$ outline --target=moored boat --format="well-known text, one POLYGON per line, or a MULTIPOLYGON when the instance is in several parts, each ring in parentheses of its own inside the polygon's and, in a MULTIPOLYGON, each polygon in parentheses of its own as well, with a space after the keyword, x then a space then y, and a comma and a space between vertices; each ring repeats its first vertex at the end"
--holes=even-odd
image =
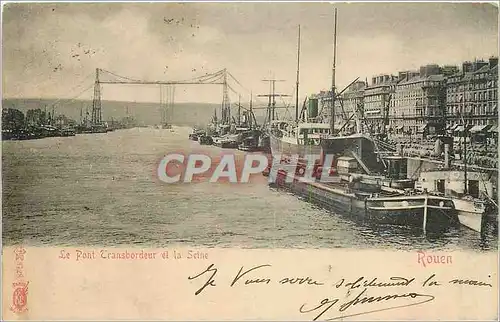
POLYGON ((211 145, 213 144, 213 140, 211 136, 205 134, 198 137, 198 140, 201 145, 211 145))
POLYGON ((415 187, 419 190, 426 190, 437 193, 452 199, 457 210, 459 220, 461 224, 477 232, 482 232, 482 227, 487 216, 494 215, 496 210, 489 197, 493 195, 493 184, 488 178, 488 174, 475 171, 468 171, 467 177, 463 170, 443 168, 421 172, 415 187), (465 179, 467 182, 467 190, 466 188, 465 179))
POLYGON ((482 230, 483 219, 486 214, 486 202, 483 200, 479 200, 459 198, 452 198, 458 213, 458 218, 461 224, 477 232, 481 232, 482 230))
POLYGON ((249 130, 244 133, 242 133, 241 143, 238 145, 238 149, 242 151, 252 152, 257 151, 261 151, 262 149, 259 145, 259 141, 261 137, 261 132, 258 130, 249 130))
POLYGON ((382 188, 377 192, 369 192, 354 185, 351 180, 339 180, 335 182, 324 183, 318 182, 303 182, 298 177, 293 178, 286 172, 282 170, 277 172, 275 183, 277 187, 284 188, 305 197, 309 200, 337 213, 386 224, 392 224, 408 226, 419 226, 425 231, 457 224, 458 220, 454 203, 448 198, 423 193, 417 194, 410 192, 400 193, 382 188))
POLYGON ((299 123, 295 126, 294 124, 285 122, 276 122, 270 132, 270 145, 272 154, 298 155, 302 157, 308 154, 317 155, 321 154, 321 149, 320 142, 321 138, 328 137, 330 133, 330 125, 325 123, 299 123))
POLYGON ((198 141, 200 136, 205 135, 205 131, 197 129, 193 129, 192 133, 189 134, 189 139, 194 141, 198 141))
POLYGON ((64 128, 60 130, 60 135, 64 137, 75 136, 76 134, 76 133, 75 129, 71 128, 64 128))

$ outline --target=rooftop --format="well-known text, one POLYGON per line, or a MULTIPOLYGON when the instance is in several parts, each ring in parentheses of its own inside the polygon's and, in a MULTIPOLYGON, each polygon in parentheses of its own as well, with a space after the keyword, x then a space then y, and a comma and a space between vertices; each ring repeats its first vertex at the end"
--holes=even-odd
POLYGON ((441 74, 437 75, 432 75, 425 77, 418 76, 411 78, 407 80, 402 80, 402 81, 397 84, 400 85, 412 84, 427 81, 433 81, 437 82, 446 80, 445 79, 445 76, 441 74))

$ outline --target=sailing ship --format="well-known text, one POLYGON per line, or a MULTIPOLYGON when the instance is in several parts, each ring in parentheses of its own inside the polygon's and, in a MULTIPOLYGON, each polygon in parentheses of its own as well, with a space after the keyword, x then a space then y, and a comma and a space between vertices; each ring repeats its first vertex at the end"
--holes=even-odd
MULTIPOLYGON (((328 123, 317 122, 318 99, 309 99, 309 109, 306 114, 303 109, 301 114, 302 118, 299 118, 299 89, 300 67, 300 47, 301 43, 300 28, 299 24, 298 29, 297 62, 297 71, 295 101, 295 121, 293 122, 274 120, 270 123, 269 130, 270 148, 273 155, 281 154, 290 155, 299 155, 301 158, 307 154, 319 154, 321 150, 320 142, 321 138, 330 136, 332 134, 331 127, 328 123)), ((335 48, 336 39, 334 39, 334 46, 335 48)))
POLYGON ((261 143, 264 133, 257 126, 257 121, 253 112, 253 95, 251 94, 249 105, 249 109, 243 113, 243 119, 241 124, 247 130, 242 133, 239 141, 238 150, 249 152, 263 151, 263 147, 261 143))
MULTIPOLYGON (((319 99, 315 97, 311 97, 305 100, 302 109, 299 114, 299 89, 300 67, 300 24, 298 30, 297 71, 295 101, 295 122, 290 122, 279 120, 275 120, 271 122, 269 128, 270 147, 272 155, 297 155, 300 157, 307 155, 319 155, 321 152, 321 140, 336 136, 340 136, 340 129, 335 129, 335 115, 334 111, 336 96, 335 72, 336 68, 336 62, 337 14, 335 10, 335 28, 334 33, 332 79, 331 94, 331 114, 329 123, 324 123, 318 112, 319 99), (306 101, 308 101, 308 105, 306 110, 306 101)), ((349 138, 349 135, 344 136, 349 138)))
POLYGON ((275 121, 270 125, 271 152, 274 158, 287 159, 294 155, 299 157, 298 163, 291 162, 281 166, 277 173, 271 173, 277 186, 289 189, 300 195, 304 195, 330 209, 351 215, 387 222, 409 225, 415 222, 422 226, 425 232, 428 223, 441 228, 441 223, 452 226, 458 222, 454 203, 448 198, 427 193, 419 193, 414 190, 414 180, 408 180, 406 173, 405 158, 385 159, 378 152, 377 143, 371 136, 361 133, 342 135, 334 130, 335 118, 334 110, 336 94, 335 77, 335 70, 337 10, 335 9, 334 54, 332 73, 331 106, 330 124, 317 122, 314 99, 310 104, 308 113, 310 120, 304 121, 305 117, 299 120, 298 99, 300 56, 300 25, 299 30, 296 93, 296 118, 294 123, 275 121), (318 155, 322 158, 313 168, 313 176, 326 171, 330 175, 329 182, 305 182, 299 177, 305 174, 306 164, 302 161, 306 155, 318 155), (397 169, 398 174, 388 178, 383 171, 397 169), (327 154, 334 157, 330 164, 325 163, 327 154), (392 188, 398 186, 404 189, 392 188))

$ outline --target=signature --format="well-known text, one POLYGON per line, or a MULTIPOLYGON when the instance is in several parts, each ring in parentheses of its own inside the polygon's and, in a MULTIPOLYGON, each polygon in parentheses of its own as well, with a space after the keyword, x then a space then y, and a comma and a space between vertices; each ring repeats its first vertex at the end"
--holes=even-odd
MULTIPOLYGON (((385 308, 349 314, 345 314, 326 319, 324 321, 330 321, 348 317, 363 315, 378 312, 399 308, 401 308, 423 304, 434 300, 435 296, 412 292, 400 294, 391 294, 379 296, 365 296, 367 288, 364 288, 355 298, 338 306, 338 312, 345 312, 352 307, 356 306, 360 306, 365 304, 394 301, 394 300, 406 298, 415 299, 420 298, 414 303, 397 305, 385 308)), ((299 310, 300 313, 319 313, 314 317, 313 321, 317 320, 330 310, 332 307, 341 301, 337 298, 333 299, 325 298, 317 305, 307 310, 307 304, 302 305, 299 310)))
MULTIPOLYGON (((299 309, 299 313, 314 315, 313 321, 320 319, 330 321, 350 317, 420 305, 433 301, 436 296, 429 294, 432 289, 446 285, 454 285, 454 287, 492 287, 491 283, 475 280, 458 278, 454 278, 444 283, 436 277, 436 274, 432 274, 425 279, 418 281, 416 277, 407 277, 393 276, 386 279, 378 277, 360 277, 348 280, 342 278, 333 283, 319 280, 309 276, 282 276, 276 280, 268 276, 273 265, 267 264, 250 267, 241 266, 238 272, 227 280, 225 285, 231 288, 238 287, 250 287, 254 285, 262 285, 257 287, 265 287, 273 283, 283 285, 302 285, 302 287, 328 287, 332 289, 346 288, 348 300, 343 300, 335 297, 325 298, 318 302, 309 304, 303 302, 299 309), (369 289, 387 290, 381 295, 369 295, 369 289), (425 291, 417 292, 408 290, 412 286, 420 287, 425 291), (330 317, 333 312, 338 312, 337 316, 330 317), (406 287, 408 291, 400 290, 406 287), (390 289, 395 291, 386 291, 390 289)), ((216 276, 219 270, 212 264, 201 272, 193 276, 189 276, 188 280, 198 284, 201 280, 201 286, 193 293, 198 296, 207 288, 216 287, 216 276)))

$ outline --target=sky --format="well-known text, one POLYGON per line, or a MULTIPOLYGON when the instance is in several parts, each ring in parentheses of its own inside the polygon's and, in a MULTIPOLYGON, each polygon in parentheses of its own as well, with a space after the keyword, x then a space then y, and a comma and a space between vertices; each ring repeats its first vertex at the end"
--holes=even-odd
MULTIPOLYGON (((226 68, 239 82, 230 81, 230 85, 240 93, 242 102, 250 100, 250 91, 255 95, 269 93, 269 85, 261 80, 271 77, 286 80, 276 84, 276 92, 293 95, 296 78, 298 25, 301 25, 300 76, 300 98, 330 87, 333 45, 334 7, 338 8, 337 41, 337 83, 340 88, 360 76, 361 81, 374 75, 412 69, 430 63, 459 65, 462 61, 498 56, 498 8, 490 4, 465 3, 252 3, 33 3, 11 3, 3 6, 2 25, 3 49, 2 56, 3 98, 91 98, 96 67, 135 80, 164 81, 187 80, 226 68)), ((161 96, 157 85, 102 85, 102 99, 110 100, 160 102, 161 96)), ((222 99, 222 85, 176 85, 175 102, 197 102, 220 103, 222 99)), ((101 79, 112 80, 113 76, 103 73, 101 79)), ((238 95, 232 94, 231 101, 239 100, 238 95)))

